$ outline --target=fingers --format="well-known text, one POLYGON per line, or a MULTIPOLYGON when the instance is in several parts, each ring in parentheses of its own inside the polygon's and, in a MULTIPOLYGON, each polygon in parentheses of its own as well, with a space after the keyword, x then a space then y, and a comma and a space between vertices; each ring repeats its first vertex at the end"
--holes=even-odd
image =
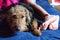
POLYGON ((58 16, 54 16, 52 15, 53 18, 49 19, 51 20, 47 20, 41 25, 40 26, 40 30, 46 30, 48 27, 49 25, 49 29, 52 30, 57 30, 58 28, 59 20, 59 16, 57 15, 58 16))
POLYGON ((52 30, 57 30, 58 29, 58 25, 53 23, 52 23, 49 25, 49 29, 52 30))
POLYGON ((51 23, 49 26, 50 31, 51 30, 53 29, 53 25, 51 23))
POLYGON ((42 25, 40 25, 39 29, 42 30, 46 30, 48 26, 48 24, 47 26, 44 22, 42 25))

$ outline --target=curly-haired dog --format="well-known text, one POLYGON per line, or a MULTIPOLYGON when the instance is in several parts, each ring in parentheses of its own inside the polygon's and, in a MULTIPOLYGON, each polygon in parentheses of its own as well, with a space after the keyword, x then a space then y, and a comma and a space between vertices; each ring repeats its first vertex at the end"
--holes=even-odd
MULTIPOLYGON (((24 31, 31 31, 34 35, 41 35, 41 33, 40 30, 38 29, 38 23, 37 23, 37 20, 35 18, 34 19, 32 13, 33 13, 33 11, 31 7, 25 4, 22 3, 21 4, 17 4, 13 6, 8 11, 9 14, 10 14, 11 19, 13 19, 13 23, 11 25, 14 28, 16 28, 16 26, 18 27, 19 30, 22 32, 24 31), (15 25, 17 25, 15 26, 15 25), (14 26, 15 26, 15 27, 14 26)), ((10 20, 10 18, 7 19, 10 20)), ((10 22, 12 22, 10 21, 10 22)), ((15 29, 14 30, 15 30, 15 29)))

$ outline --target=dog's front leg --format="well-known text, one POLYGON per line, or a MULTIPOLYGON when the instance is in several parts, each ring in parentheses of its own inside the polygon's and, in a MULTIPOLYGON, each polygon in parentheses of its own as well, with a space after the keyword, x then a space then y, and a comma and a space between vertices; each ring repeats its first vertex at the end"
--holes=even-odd
POLYGON ((39 29, 38 28, 38 24, 36 19, 34 19, 32 23, 32 25, 31 29, 33 34, 38 36, 42 34, 41 33, 39 29))

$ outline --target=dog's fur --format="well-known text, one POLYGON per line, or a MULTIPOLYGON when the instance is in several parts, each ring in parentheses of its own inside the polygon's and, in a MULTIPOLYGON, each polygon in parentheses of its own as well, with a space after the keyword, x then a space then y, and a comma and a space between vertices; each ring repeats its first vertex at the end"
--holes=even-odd
POLYGON ((8 12, 4 13, 6 12, 0 12, 0 37, 4 37, 11 36, 15 33, 14 32, 16 29, 14 21, 15 20, 11 17, 12 15, 6 13, 8 12))
POLYGON ((10 22, 11 29, 15 30, 16 31, 16 26, 20 31, 23 32, 23 31, 31 31, 34 35, 41 35, 41 33, 40 30, 38 29, 38 23, 37 23, 37 20, 31 16, 33 16, 32 13, 29 9, 25 7, 25 6, 27 6, 27 5, 24 6, 24 5, 19 5, 19 4, 17 4, 11 7, 9 10, 8 13, 9 14, 8 16, 9 16, 7 20, 10 22), (10 19, 10 18, 12 18, 10 19), (11 20, 12 19, 12 20, 11 20), (12 23, 11 23, 12 22, 12 23))

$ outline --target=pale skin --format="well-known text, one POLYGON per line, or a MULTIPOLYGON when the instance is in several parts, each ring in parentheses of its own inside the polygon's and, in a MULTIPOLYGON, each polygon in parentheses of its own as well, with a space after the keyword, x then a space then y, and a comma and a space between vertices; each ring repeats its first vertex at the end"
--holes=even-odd
POLYGON ((52 30, 57 30, 58 28, 59 20, 59 16, 57 15, 50 15, 52 16, 48 17, 46 21, 41 25, 40 26, 41 29, 46 30, 48 27, 49 25, 49 29, 52 30))
POLYGON ((43 15, 47 14, 48 15, 46 21, 42 23, 44 24, 40 25, 39 29, 41 29, 45 30, 49 27, 50 30, 57 30, 58 29, 59 17, 58 15, 51 15, 43 9, 40 5, 36 4, 36 0, 25 0, 27 4, 28 4, 36 8, 43 13, 45 14, 43 15))

